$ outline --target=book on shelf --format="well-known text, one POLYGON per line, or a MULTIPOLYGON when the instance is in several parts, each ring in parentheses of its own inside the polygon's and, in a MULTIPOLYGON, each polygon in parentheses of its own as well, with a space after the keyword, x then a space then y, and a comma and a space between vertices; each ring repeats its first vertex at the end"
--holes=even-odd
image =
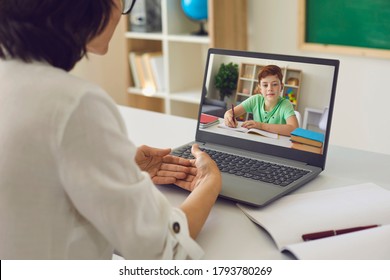
POLYGON ((240 132, 244 133, 255 134, 266 137, 276 139, 278 139, 279 135, 278 134, 262 130, 253 128, 249 129, 244 127, 242 127, 242 123, 244 122, 238 121, 238 126, 234 128, 232 127, 227 126, 223 123, 219 124, 218 127, 221 128, 234 131, 240 132))
MULTIPOLYGON (((143 89, 147 89, 152 92, 154 92, 157 90, 163 91, 165 87, 164 82, 163 64, 156 66, 156 62, 154 62, 160 58, 163 59, 161 51, 154 52, 150 51, 151 52, 130 52, 129 57, 130 67, 135 87, 143 89)), ((159 61, 157 64, 161 64, 159 61)))
POLYGON ((372 183, 359 184, 325 190, 290 195, 283 197, 269 205, 262 208, 256 208, 240 204, 236 204, 246 214, 248 218, 265 229, 272 237, 279 251, 288 252, 298 259, 315 259, 319 260, 332 259, 362 259, 390 259, 390 242, 388 242, 390 235, 390 191, 372 183), (305 241, 307 234, 317 235, 314 240, 305 241))
POLYGON ((136 53, 134 52, 130 52, 129 55, 129 61, 131 73, 133 79, 134 85, 134 87, 139 88, 141 88, 140 77, 139 79, 138 72, 136 64, 136 53))
POLYGON ((157 57, 162 57, 162 52, 158 51, 159 52, 144 52, 142 56, 145 74, 145 78, 147 86, 151 88, 155 91, 158 89, 157 80, 156 82, 154 71, 152 67, 152 63, 151 62, 152 58, 157 57))
POLYGON ((206 128, 214 125, 219 123, 219 118, 215 116, 203 113, 201 113, 200 120, 200 125, 199 123, 200 128, 206 128))
POLYGON ((155 55, 161 54, 161 52, 156 53, 154 52, 146 52, 142 54, 142 60, 144 75, 144 81, 145 83, 143 88, 147 88, 155 92, 157 89, 157 87, 154 79, 153 74, 150 63, 150 58, 155 55))
POLYGON ((301 128, 296 128, 295 130, 291 132, 291 141, 305 144, 317 147, 322 147, 324 142, 325 137, 323 133, 318 132, 301 128))
POLYGON ((137 76, 139 80, 140 89, 141 88, 145 88, 146 86, 146 73, 144 68, 142 56, 144 54, 138 52, 134 54, 134 57, 137 76))
POLYGON ((150 57, 149 61, 151 68, 152 73, 152 77, 156 86, 158 91, 163 92, 166 90, 164 72, 165 74, 164 67, 164 58, 161 52, 160 51, 160 55, 154 55, 150 57))

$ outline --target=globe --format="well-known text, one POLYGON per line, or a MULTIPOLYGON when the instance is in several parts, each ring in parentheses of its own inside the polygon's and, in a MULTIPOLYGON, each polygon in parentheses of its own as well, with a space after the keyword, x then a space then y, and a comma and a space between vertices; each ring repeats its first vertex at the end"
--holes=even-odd
POLYGON ((192 34, 199 35, 207 35, 207 33, 204 28, 204 23, 207 21, 208 17, 208 1, 206 0, 181 0, 181 6, 184 13, 188 18, 192 20, 200 23, 200 30, 192 34))

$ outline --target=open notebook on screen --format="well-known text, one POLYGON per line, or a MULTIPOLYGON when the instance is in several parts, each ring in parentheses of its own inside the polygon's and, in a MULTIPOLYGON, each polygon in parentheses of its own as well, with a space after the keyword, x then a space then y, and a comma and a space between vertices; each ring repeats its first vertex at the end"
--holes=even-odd
MULTIPOLYGON (((339 66, 339 60, 230 50, 222 49, 209 49, 207 59, 196 133, 195 142, 208 152, 217 163, 222 173, 223 184, 221 193, 222 197, 256 206, 263 206, 302 186, 314 178, 324 170, 327 153, 339 66), (259 100, 258 74, 266 65, 277 65, 282 71, 282 82, 279 100, 289 100, 288 110, 297 117, 299 127, 290 134, 286 135, 257 131, 244 131, 240 129, 233 130, 224 126, 224 115, 226 111, 240 104, 244 105, 251 98, 259 100), (216 76, 222 64, 231 65, 233 69, 237 69, 238 78, 234 80, 235 88, 229 97, 221 100, 220 93, 216 85, 216 76), (213 123, 209 125, 204 124, 204 119, 212 119, 213 123), (327 120, 325 125, 322 120, 327 120)), ((283 110, 271 111, 263 110, 263 114, 270 113, 269 119, 258 119, 260 113, 255 113, 256 108, 253 112, 246 112, 239 116, 235 115, 239 125, 249 120, 272 123, 270 118, 283 119, 283 110)), ((193 143, 189 143, 174 150, 174 154, 185 157, 188 153, 187 148, 193 143)), ((262 105, 257 105, 257 110, 261 110, 262 105)))

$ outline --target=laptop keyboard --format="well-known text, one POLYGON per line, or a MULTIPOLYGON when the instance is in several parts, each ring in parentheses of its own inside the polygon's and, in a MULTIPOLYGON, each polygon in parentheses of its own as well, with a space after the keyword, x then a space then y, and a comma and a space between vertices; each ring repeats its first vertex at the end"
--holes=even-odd
MULTIPOLYGON (((254 180, 265 182, 284 187, 297 180, 309 172, 308 170, 301 169, 254 159, 208 149, 200 148, 205 152, 215 161, 221 172, 243 177, 254 180)), ((191 152, 191 146, 184 146, 171 152, 173 155, 185 158, 192 159, 194 158, 191 152)))

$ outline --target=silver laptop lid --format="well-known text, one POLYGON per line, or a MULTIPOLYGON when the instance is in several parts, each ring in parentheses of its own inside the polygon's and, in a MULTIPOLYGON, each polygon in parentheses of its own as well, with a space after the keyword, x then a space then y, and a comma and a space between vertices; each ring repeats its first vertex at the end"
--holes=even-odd
MULTIPOLYGON (((337 81, 339 65, 339 60, 297 56, 217 49, 210 48, 208 53, 202 93, 201 104, 199 111, 196 141, 201 142, 218 144, 298 161, 324 169, 328 146, 337 81), (276 140, 268 137, 252 135, 249 137, 243 133, 228 132, 215 126, 207 127, 202 127, 199 121, 202 114, 216 116, 222 118, 225 111, 231 108, 231 104, 236 105, 256 94, 258 82, 257 76, 262 67, 273 64, 278 66, 282 69, 284 86, 281 97, 290 101, 298 118, 300 128, 310 133, 322 134, 324 139, 320 150, 312 149, 305 149, 293 144, 290 137, 281 136, 276 140), (233 71, 233 84, 230 96, 221 97, 221 89, 217 88, 221 85, 221 80, 217 81, 217 76, 222 65, 225 71, 233 71)), ((243 121, 252 117, 249 113, 242 116, 243 121)), ((224 76, 220 75, 219 79, 224 76)))

